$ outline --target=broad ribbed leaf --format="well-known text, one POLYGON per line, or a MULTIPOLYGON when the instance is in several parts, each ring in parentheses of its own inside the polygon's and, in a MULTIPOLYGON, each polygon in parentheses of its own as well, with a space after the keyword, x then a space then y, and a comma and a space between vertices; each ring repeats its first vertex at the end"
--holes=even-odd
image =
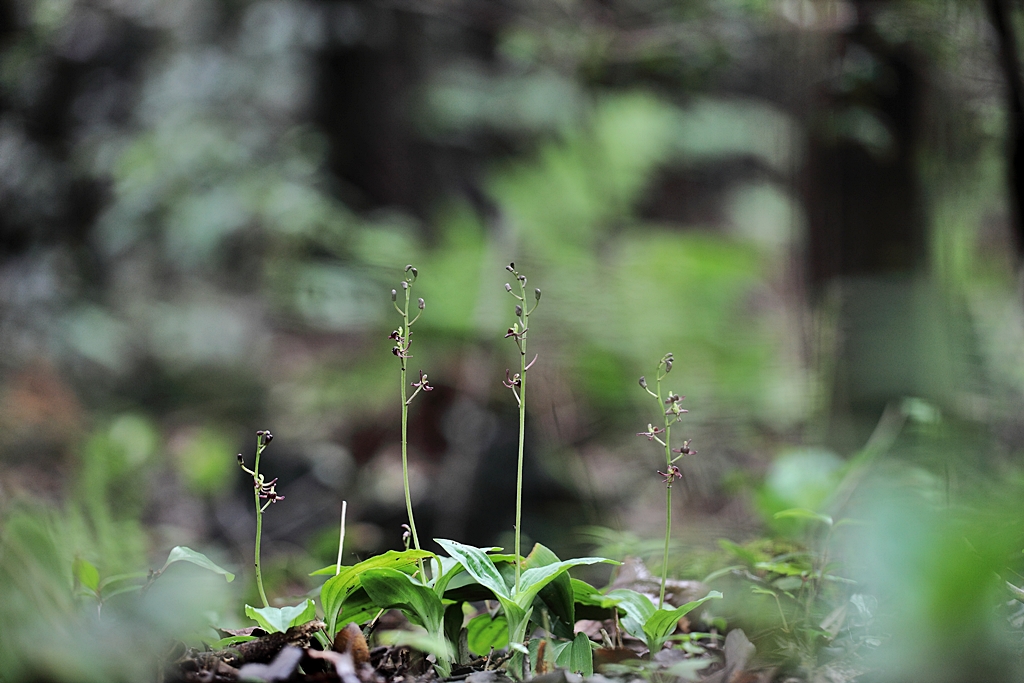
POLYGON ((589 638, 585 633, 581 632, 576 634, 571 646, 570 662, 569 669, 575 673, 581 674, 585 677, 593 676, 594 672, 593 665, 593 652, 589 638))
POLYGON ((398 608, 412 621, 424 627, 431 636, 443 637, 443 620, 444 608, 441 601, 431 588, 417 582, 411 577, 397 570, 388 568, 368 569, 362 573, 360 580, 369 597, 380 608, 385 609, 398 608))
POLYGON ((445 539, 434 539, 451 557, 455 558, 476 581, 493 592, 498 599, 511 600, 512 598, 506 585, 490 557, 481 549, 445 539))
POLYGON ((708 595, 701 599, 689 602, 677 608, 671 609, 664 608, 656 610, 649 616, 644 625, 644 629, 649 650, 653 653, 659 651, 666 638, 674 632, 680 619, 694 609, 709 600, 723 598, 722 593, 718 591, 711 591, 708 595))
POLYGON ((165 571, 171 564, 182 561, 191 563, 224 576, 227 582, 233 581, 235 575, 216 564, 203 554, 183 546, 176 546, 170 552, 167 559, 161 568, 158 573, 165 571))
POLYGON ((341 573, 327 580, 321 588, 321 603, 325 613, 325 620, 328 625, 328 632, 331 636, 338 631, 339 613, 344 603, 360 586, 359 576, 369 569, 384 568, 398 569, 412 565, 419 560, 434 557, 432 552, 420 550, 406 550, 404 551, 389 551, 370 558, 351 567, 343 568, 341 573))
POLYGON ((648 596, 629 589, 617 589, 607 593, 607 597, 613 600, 617 607, 625 611, 625 615, 620 622, 622 626, 630 635, 647 643, 647 635, 644 630, 644 625, 652 614, 656 611, 656 607, 648 596))
POLYGON ((247 605, 245 607, 245 614, 250 618, 256 621, 267 633, 284 632, 292 626, 303 624, 316 618, 315 606, 312 599, 308 599, 298 606, 288 606, 280 608, 271 607, 257 608, 247 605))
POLYGON ((489 614, 485 613, 472 618, 466 626, 468 647, 473 654, 480 656, 485 656, 489 654, 492 648, 499 649, 506 647, 508 643, 508 623, 506 618, 500 615, 492 618, 489 614))
MULTIPOLYGON (((574 601, 574 593, 571 581, 568 573, 561 573, 552 582, 539 591, 539 596, 553 618, 551 623, 552 631, 556 636, 569 639, 573 638, 573 630, 575 622, 574 601)), ((541 544, 537 543, 525 559, 524 568, 529 569, 559 563, 559 559, 551 550, 541 544)))
POLYGON ((586 557, 567 560, 544 566, 529 569, 521 574, 519 591, 514 597, 517 604, 524 609, 530 606, 540 590, 556 579, 570 568, 576 566, 600 563, 613 563, 614 561, 606 558, 596 557, 586 557))

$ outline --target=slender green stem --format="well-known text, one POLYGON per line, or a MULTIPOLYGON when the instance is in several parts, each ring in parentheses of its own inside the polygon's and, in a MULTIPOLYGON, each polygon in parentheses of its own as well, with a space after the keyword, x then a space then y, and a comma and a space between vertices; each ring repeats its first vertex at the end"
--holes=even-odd
MULTIPOLYGON (((261 490, 257 485, 254 489, 254 496, 256 511, 256 527, 254 561, 256 580, 259 593, 264 607, 269 607, 269 602, 266 595, 262 579, 260 555, 263 512, 259 495, 261 490)), ((254 468, 253 470, 255 479, 259 482, 259 469, 260 457, 264 449, 262 437, 258 437, 254 468)))
MULTIPOLYGON (((418 551, 420 548, 420 538, 416 530, 416 519, 413 515, 413 495, 409 485, 409 359, 402 355, 401 362, 401 474, 402 482, 406 488, 406 511, 409 515, 409 529, 413 536, 413 545, 418 551)), ((406 336, 406 350, 409 349, 412 333, 409 328, 409 301, 412 288, 406 287, 406 307, 402 312, 402 319, 406 336)))
MULTIPOLYGON (((405 500, 410 531, 415 549, 421 550, 413 512, 408 465, 408 405, 409 401, 407 375, 407 352, 411 344, 411 335, 409 315, 409 309, 411 294, 411 283, 404 288, 405 294, 405 305, 403 311, 403 332, 405 339, 404 348, 401 357, 401 392, 402 408, 401 441, 402 468, 405 500)), ((422 559, 419 563, 420 576, 422 580, 426 580, 422 559)))
MULTIPOLYGON (((669 475, 669 482, 666 487, 666 510, 665 533, 662 568, 659 596, 658 608, 663 607, 666 588, 669 559, 669 551, 672 515, 672 500, 671 475, 669 475)), ((662 394, 661 383, 663 376, 659 367, 657 375, 656 390, 659 411, 663 414, 665 434, 664 444, 666 461, 666 472, 670 472, 672 464, 671 451, 671 424, 670 419, 666 412, 662 394)))
MULTIPOLYGON (((520 351, 520 378, 521 384, 519 394, 519 428, 516 500, 515 539, 515 588, 517 595, 520 588, 521 562, 521 526, 522 492, 524 457, 526 389, 527 389, 526 354, 527 340, 524 334, 519 345, 520 351)), ((523 330, 527 330, 529 313, 525 308, 525 285, 520 281, 521 295, 524 301, 523 315, 521 318, 523 330)))

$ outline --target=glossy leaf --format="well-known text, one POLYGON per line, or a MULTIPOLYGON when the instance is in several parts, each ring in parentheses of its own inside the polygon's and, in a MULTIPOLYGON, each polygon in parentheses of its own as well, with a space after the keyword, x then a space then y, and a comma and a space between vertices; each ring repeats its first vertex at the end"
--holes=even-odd
POLYGON ((230 582, 234 580, 235 575, 219 566, 203 554, 183 546, 176 546, 170 552, 167 559, 161 568, 157 573, 162 573, 172 564, 178 562, 188 562, 222 575, 225 577, 226 581, 230 582))
POLYGON ((593 663, 593 651, 589 637, 584 633, 581 632, 576 634, 570 649, 570 658, 569 669, 575 673, 581 674, 585 677, 593 676, 594 672, 593 663))
POLYGON ((411 621, 424 627, 432 635, 442 634, 444 608, 441 601, 430 587, 424 585, 402 572, 389 568, 367 569, 361 576, 361 583, 371 600, 380 608, 387 609, 396 608, 401 610, 411 621))
MULTIPOLYGON (((557 636, 568 639, 573 637, 573 628, 575 623, 574 598, 574 590, 568 573, 561 573, 552 582, 539 591, 538 595, 552 616, 552 630, 557 636)), ((525 560, 524 567, 528 569, 554 564, 561 560, 549 549, 541 544, 537 543, 525 560)))
POLYGON ((659 651, 666 638, 676 630, 679 619, 709 600, 723 598, 722 592, 712 590, 708 595, 698 600, 692 601, 673 609, 657 609, 648 617, 643 628, 649 650, 653 653, 659 651))
POLYGON ((100 581, 98 569, 91 563, 86 560, 80 558, 76 558, 73 563, 73 571, 74 575, 80 584, 94 593, 97 592, 100 581))
POLYGON ((418 560, 434 557, 432 552, 420 550, 406 550, 404 551, 388 551, 345 569, 339 574, 327 580, 321 588, 321 602, 328 627, 328 632, 332 637, 339 627, 339 614, 345 601, 360 588, 360 575, 367 570, 379 568, 399 569, 415 564, 418 560))
POLYGON ((491 558, 481 549, 445 539, 434 539, 451 557, 455 558, 476 581, 491 591, 500 600, 510 601, 512 597, 508 588, 491 558))
POLYGON ((616 563, 612 560, 599 557, 585 557, 571 559, 540 567, 528 569, 520 575, 520 591, 514 597, 515 601, 524 609, 532 604, 533 600, 542 589, 557 579, 571 567, 601 563, 616 563))
POLYGON ((271 607, 255 608, 246 604, 245 609, 245 615, 256 621, 267 633, 284 632, 293 626, 304 624, 316 618, 315 604, 310 598, 299 605, 279 608, 271 607))
POLYGON ((469 651, 478 656, 485 656, 490 653, 491 648, 498 649, 506 647, 508 643, 508 622, 504 616, 499 615, 492 618, 489 614, 485 613, 477 616, 470 620, 466 627, 469 651))

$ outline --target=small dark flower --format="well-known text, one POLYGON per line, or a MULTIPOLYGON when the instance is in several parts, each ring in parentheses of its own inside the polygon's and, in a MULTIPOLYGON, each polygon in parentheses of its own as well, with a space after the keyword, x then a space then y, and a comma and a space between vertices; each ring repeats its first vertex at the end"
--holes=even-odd
POLYGON ((675 465, 671 465, 667 468, 667 472, 658 471, 658 474, 664 477, 663 483, 667 484, 670 489, 675 479, 681 478, 682 476, 681 470, 675 465))
POLYGON ((641 376, 639 379, 639 384, 642 388, 647 389, 648 385, 645 376, 641 376))
POLYGON ((395 330, 389 335, 388 339, 390 340, 394 340, 399 341, 402 339, 401 334, 399 330, 395 330))
POLYGON ((241 453, 237 454, 237 460, 239 465, 244 467, 244 459, 241 453))
POLYGON ((503 385, 507 388, 520 387, 522 383, 521 378, 519 373, 511 374, 510 376, 510 370, 506 368, 506 378, 503 382, 503 385))
POLYGON ((690 448, 691 440, 687 439, 689 440, 685 440, 681 448, 676 449, 672 449, 672 452, 678 453, 684 455, 693 455, 697 454, 697 450, 690 448))
POLYGON ((411 270, 415 270, 412 264, 407 264, 404 269, 404 272, 408 272, 411 270))
POLYGON ((507 332, 504 338, 514 337, 518 337, 519 336, 515 329, 510 327, 507 332))
POLYGON ((419 382, 411 383, 411 386, 426 391, 432 391, 434 387, 428 386, 428 376, 421 370, 419 370, 419 374, 420 378, 419 382))
POLYGON ((407 290, 409 286, 409 284, 408 282, 403 280, 401 283, 401 286, 403 290, 407 290))
POLYGON ((418 308, 422 311, 425 307, 425 302, 423 298, 419 298, 418 301, 418 308))
POLYGON ((506 291, 510 293, 512 292, 512 288, 510 284, 509 283, 505 283, 505 287, 506 291))
POLYGON ((537 287, 535 290, 535 298, 537 302, 539 302, 541 298, 541 290, 537 287))
POLYGON ((650 424, 648 426, 648 431, 644 432, 637 433, 637 436, 643 436, 647 437, 649 441, 653 440, 656 436, 660 434, 666 432, 664 428, 657 427, 650 424))
POLYGON ((670 391, 667 398, 664 403, 667 405, 675 403, 685 399, 685 396, 680 396, 670 391))
POLYGON ((514 262, 511 262, 507 267, 506 265, 506 270, 510 272, 514 272, 514 262))
POLYGON ((525 285, 526 281, 527 283, 527 279, 526 277, 522 275, 518 275, 517 278, 517 279, 525 285))
POLYGON ((522 317, 523 311, 522 306, 517 304, 515 307, 515 315, 518 317, 522 317))

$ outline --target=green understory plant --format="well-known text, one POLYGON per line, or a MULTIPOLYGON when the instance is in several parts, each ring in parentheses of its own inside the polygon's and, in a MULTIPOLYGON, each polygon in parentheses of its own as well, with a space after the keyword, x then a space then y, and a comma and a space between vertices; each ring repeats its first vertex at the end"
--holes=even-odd
MULTIPOLYGON (((426 374, 420 369, 418 382, 407 384, 408 359, 412 357, 410 353, 412 340, 411 328, 422 314, 426 304, 423 298, 417 299, 418 312, 410 319, 410 311, 412 287, 418 276, 418 270, 411 264, 405 267, 404 271, 406 275, 400 283, 404 300, 403 307, 398 304, 398 291, 394 289, 390 293, 395 310, 403 317, 403 325, 392 332, 388 338, 396 343, 391 352, 401 361, 401 448, 404 492, 410 533, 413 545, 416 550, 421 550, 413 511, 408 469, 408 411, 411 401, 422 391, 431 391, 426 374), (408 386, 416 387, 411 397, 408 394, 408 386)), ((419 568, 423 571, 422 561, 419 568)))
MULTIPOLYGON (((598 557, 586 557, 548 563, 526 569, 519 574, 519 583, 508 586, 493 558, 482 549, 445 539, 434 540, 471 575, 476 582, 488 590, 500 603, 506 619, 509 645, 515 652, 509 664, 509 673, 518 678, 524 677, 525 654, 529 651, 525 643, 528 628, 534 609, 534 601, 544 589, 566 575, 570 567, 600 563, 612 563, 610 559, 598 557)), ((570 606, 574 603, 570 581, 565 581, 563 585, 569 586, 566 598, 570 606)), ((513 557, 516 566, 522 563, 518 554, 513 557)))
MULTIPOLYGON (((512 337, 518 348, 520 356, 520 372, 512 374, 507 368, 504 385, 511 390, 517 401, 519 412, 518 456, 516 488, 516 507, 514 532, 515 542, 514 553, 517 558, 521 557, 521 522, 526 406, 527 372, 537 360, 537 356, 527 364, 527 350, 529 326, 529 317, 539 304, 542 291, 538 288, 534 290, 534 303, 532 307, 528 304, 526 289, 527 278, 519 273, 513 261, 505 269, 513 274, 517 282, 519 294, 514 293, 511 283, 505 283, 505 290, 520 302, 515 305, 516 322, 508 330, 504 338, 512 337)), ((515 588, 519 592, 521 569, 518 560, 515 564, 515 588)))
POLYGON ((664 479, 666 486, 666 508, 664 541, 661 578, 658 605, 658 609, 663 608, 667 578, 672 519, 672 487, 675 480, 682 478, 682 472, 675 463, 684 456, 697 453, 690 448, 690 440, 685 440, 679 449, 671 449, 671 429, 688 411, 681 407, 681 401, 686 398, 669 391, 667 398, 663 398, 662 382, 672 370, 674 359, 672 353, 667 353, 659 362, 656 372, 655 383, 655 391, 651 390, 645 377, 640 377, 639 384, 648 394, 656 400, 662 426, 649 423, 647 431, 636 434, 645 437, 650 441, 657 441, 664 449, 666 465, 666 472, 658 472, 664 479))
POLYGON ((277 478, 267 481, 259 471, 261 455, 274 437, 269 430, 260 430, 256 432, 257 440, 254 465, 252 469, 247 468, 242 454, 237 455, 238 464, 246 472, 251 475, 253 480, 256 515, 256 522, 254 562, 256 580, 258 589, 264 608, 269 607, 269 602, 267 598, 262 579, 260 554, 261 550, 262 520, 264 511, 272 504, 284 499, 284 495, 277 494, 276 489, 277 478))
POLYGON ((187 562, 224 576, 227 582, 232 582, 236 576, 215 563, 203 554, 184 546, 176 546, 170 551, 166 560, 159 569, 146 572, 135 572, 112 575, 102 578, 96 566, 81 557, 76 557, 72 564, 72 571, 78 595, 91 597, 97 601, 97 614, 102 615, 102 608, 106 601, 118 595, 135 592, 144 594, 161 575, 173 564, 180 562, 187 562))

